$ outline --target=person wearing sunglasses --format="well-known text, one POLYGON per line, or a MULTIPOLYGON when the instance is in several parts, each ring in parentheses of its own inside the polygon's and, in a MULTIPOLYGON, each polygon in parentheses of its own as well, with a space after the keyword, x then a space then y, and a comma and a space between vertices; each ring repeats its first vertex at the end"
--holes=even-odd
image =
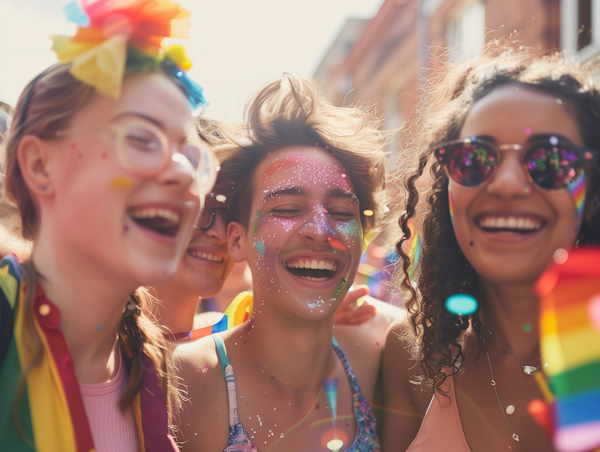
POLYGON ((6 141, 5 194, 19 209, 24 238, 34 243, 30 259, 21 263, 12 255, 0 261, 0 442, 2 450, 19 451, 41 450, 73 452, 178 451, 169 431, 168 407, 177 403, 169 349, 159 326, 147 315, 149 295, 137 287, 163 283, 173 276, 185 250, 204 195, 210 190, 216 176, 216 161, 208 145, 197 139, 191 112, 204 103, 201 89, 184 74, 190 64, 183 47, 166 48, 160 43, 190 14, 171 1, 119 2, 101 1, 69 4, 67 14, 79 24, 76 37, 54 36, 53 42, 60 61, 37 76, 21 93, 6 141))
POLYGON ((538 302, 533 285, 553 259, 563 260, 573 247, 600 243, 600 213, 599 208, 600 90, 591 76, 599 69, 595 62, 580 65, 559 54, 539 58, 529 52, 490 46, 482 56, 446 70, 448 74, 438 75, 423 101, 423 119, 412 143, 412 158, 402 172, 406 191, 406 211, 399 220, 405 235, 396 248, 404 260, 410 260, 401 245, 409 238, 408 219, 415 218, 420 226, 425 244, 417 281, 409 281, 406 264, 397 268, 397 281, 405 293, 410 320, 396 331, 409 342, 386 348, 384 359, 384 392, 390 408, 423 415, 422 398, 404 381, 415 375, 435 392, 419 430, 420 419, 408 422, 397 414, 385 415, 383 449, 419 451, 553 451, 551 440, 528 412, 529 401, 544 398, 538 384, 548 358, 540 355, 538 302), (421 373, 412 368, 411 355, 401 347, 407 345, 419 362, 421 373))

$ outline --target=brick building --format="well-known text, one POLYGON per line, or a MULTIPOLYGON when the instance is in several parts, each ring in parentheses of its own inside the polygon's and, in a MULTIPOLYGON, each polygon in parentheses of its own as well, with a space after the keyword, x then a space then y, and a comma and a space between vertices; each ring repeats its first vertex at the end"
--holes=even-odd
POLYGON ((584 60, 600 52, 600 0, 385 0, 377 14, 348 40, 343 59, 337 52, 335 61, 328 52, 314 75, 330 101, 337 105, 364 102, 373 103, 384 118, 383 129, 393 129, 401 126, 409 116, 417 100, 419 80, 432 65, 432 56, 448 46, 465 55, 473 55, 480 51, 485 42, 504 36, 544 50, 565 49, 574 52, 584 60))

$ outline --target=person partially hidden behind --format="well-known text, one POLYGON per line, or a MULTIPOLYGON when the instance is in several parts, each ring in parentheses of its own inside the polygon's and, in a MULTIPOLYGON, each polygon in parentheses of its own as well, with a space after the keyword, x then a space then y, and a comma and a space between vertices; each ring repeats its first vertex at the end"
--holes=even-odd
POLYGON ((228 251, 234 262, 247 260, 252 273, 254 301, 252 319, 227 331, 175 348, 189 401, 181 412, 179 426, 183 451, 198 450, 210 452, 272 450, 298 451, 334 449, 365 452, 380 450, 376 422, 368 400, 372 400, 386 330, 396 309, 390 307, 359 327, 334 328, 334 314, 354 279, 362 252, 364 232, 374 228, 380 214, 379 201, 385 185, 383 143, 372 114, 363 108, 335 108, 322 99, 310 81, 287 75, 284 79, 265 85, 247 107, 246 137, 216 148, 219 156, 228 155, 219 175, 236 185, 229 197, 228 251))

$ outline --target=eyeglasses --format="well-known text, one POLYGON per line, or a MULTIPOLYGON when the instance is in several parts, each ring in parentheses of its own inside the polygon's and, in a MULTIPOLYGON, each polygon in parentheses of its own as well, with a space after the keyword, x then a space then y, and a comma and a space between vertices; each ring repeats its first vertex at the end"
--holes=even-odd
POLYGON ((56 137, 105 132, 113 132, 115 136, 117 154, 120 162, 127 171, 139 177, 149 178, 157 175, 168 165, 170 160, 183 161, 189 163, 196 175, 200 191, 205 194, 215 182, 217 162, 216 157, 208 145, 203 143, 197 136, 189 138, 179 146, 177 155, 172 153, 172 145, 163 131, 149 122, 137 120, 133 120, 124 123, 116 124, 101 128, 74 129, 60 130, 55 132, 56 137))
POLYGON ((222 208, 217 208, 205 206, 200 217, 197 221, 194 229, 202 231, 207 231, 213 227, 217 216, 217 211, 221 211, 226 213, 226 210, 222 208))
POLYGON ((503 145, 497 147, 486 141, 475 137, 449 142, 435 149, 434 153, 438 162, 442 164, 448 177, 459 186, 470 188, 477 187, 490 179, 497 169, 501 160, 500 150, 509 149, 524 150, 524 164, 529 181, 546 190, 554 190, 566 188, 572 183, 578 181, 585 170, 585 165, 598 160, 599 152, 593 149, 577 146, 567 141, 550 135, 543 137, 526 149, 519 145, 503 145))

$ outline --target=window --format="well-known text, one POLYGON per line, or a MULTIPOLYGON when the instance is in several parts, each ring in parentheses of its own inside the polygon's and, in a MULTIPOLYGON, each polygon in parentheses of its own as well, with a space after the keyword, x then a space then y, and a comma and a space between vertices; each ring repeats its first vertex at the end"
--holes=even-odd
POLYGON ((457 57, 467 58, 475 56, 482 51, 485 43, 485 5, 480 1, 466 3, 457 13, 448 25, 448 36, 449 44, 457 48, 458 52, 457 57))
POLYGON ((561 0, 561 47, 566 50, 575 52, 584 60, 588 59, 596 55, 600 54, 600 0, 561 0))

